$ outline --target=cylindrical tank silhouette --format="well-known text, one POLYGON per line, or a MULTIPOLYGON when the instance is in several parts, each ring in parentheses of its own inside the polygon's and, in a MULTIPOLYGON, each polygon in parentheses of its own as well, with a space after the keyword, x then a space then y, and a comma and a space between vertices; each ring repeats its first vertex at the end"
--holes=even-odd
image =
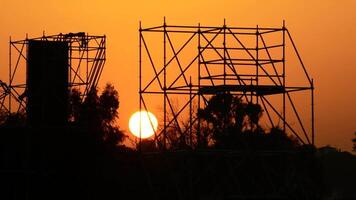
POLYGON ((68 74, 69 58, 68 60, 69 47, 67 42, 57 41, 49 41, 29 40, 27 48, 27 92, 27 112, 28 122, 30 126, 38 127, 57 126, 65 126, 68 119, 68 74))

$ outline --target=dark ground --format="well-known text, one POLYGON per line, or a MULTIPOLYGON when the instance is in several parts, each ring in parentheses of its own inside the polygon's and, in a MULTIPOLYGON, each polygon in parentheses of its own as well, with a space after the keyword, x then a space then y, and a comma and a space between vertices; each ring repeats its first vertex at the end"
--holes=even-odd
POLYGON ((29 131, 22 128, 16 129, 1 129, 0 150, 0 199, 171 199, 320 199, 356 199, 355 183, 356 179, 356 156, 349 153, 330 150, 319 150, 315 155, 301 150, 297 152, 248 152, 221 150, 182 151, 159 153, 150 153, 142 154, 126 149, 114 150, 92 141, 83 133, 64 130, 54 130, 29 131))

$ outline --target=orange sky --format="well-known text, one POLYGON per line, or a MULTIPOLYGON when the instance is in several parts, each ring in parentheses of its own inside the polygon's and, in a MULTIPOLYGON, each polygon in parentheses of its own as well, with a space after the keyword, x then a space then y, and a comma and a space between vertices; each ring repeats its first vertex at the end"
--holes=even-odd
POLYGON ((316 87, 316 122, 317 146, 329 144, 347 150, 351 150, 352 145, 350 140, 356 130, 356 82, 355 78, 356 70, 355 48, 356 44, 356 14, 354 10, 356 6, 356 1, 351 0, 333 1, 317 0, 313 1, 303 0, 296 1, 288 0, 272 0, 268 1, 248 0, 197 0, 193 1, 187 0, 174 1, 168 0, 132 1, 102 0, 30 0, 20 0, 14 1, 0 0, 0 79, 7 81, 8 51, 8 41, 10 36, 15 40, 24 39, 27 32, 30 37, 41 36, 43 31, 49 34, 72 32, 86 32, 96 35, 107 34, 107 61, 100 85, 111 81, 119 91, 121 103, 119 124, 122 128, 127 130, 129 117, 138 107, 138 24, 141 19, 144 27, 162 24, 163 16, 167 16, 167 23, 181 25, 195 25, 199 22, 204 25, 221 25, 225 17, 229 26, 236 26, 281 26, 283 18, 291 32, 310 75, 315 79, 316 87))

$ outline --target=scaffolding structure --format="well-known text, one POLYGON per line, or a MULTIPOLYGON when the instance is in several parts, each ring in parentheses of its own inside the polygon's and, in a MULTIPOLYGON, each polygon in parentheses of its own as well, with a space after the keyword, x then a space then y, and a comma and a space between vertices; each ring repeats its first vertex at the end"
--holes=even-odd
POLYGON ((306 69, 289 31, 283 21, 283 26, 278 28, 260 27, 228 27, 225 22, 222 26, 187 26, 167 25, 165 19, 163 25, 147 28, 139 27, 139 102, 140 110, 152 111, 154 107, 149 103, 160 101, 163 108, 162 128, 155 133, 154 141, 161 143, 160 149, 166 149, 169 145, 168 132, 173 126, 176 131, 177 137, 183 137, 187 144, 193 147, 200 135, 200 120, 196 113, 198 109, 206 107, 209 99, 212 95, 226 92, 232 94, 245 101, 260 104, 264 110, 265 116, 270 128, 279 126, 284 132, 294 135, 301 144, 309 144, 314 145, 314 84, 306 69), (292 66, 297 66, 303 77, 297 77, 304 80, 300 83, 294 84, 289 82, 292 72, 287 71, 292 66), (295 54, 296 62, 288 65, 286 56, 295 54), (306 94, 302 99, 295 100, 292 95, 301 93, 306 94), (310 102, 301 108, 296 105, 300 102, 310 102), (176 106, 176 99, 184 105, 176 106), (182 116, 188 119, 182 124, 182 116))
POLYGON ((68 44, 68 89, 70 90, 74 88, 78 89, 81 93, 83 97, 86 97, 91 88, 96 87, 104 67, 106 59, 106 36, 99 36, 89 35, 83 32, 76 33, 73 33, 52 35, 48 36, 44 34, 42 37, 28 38, 28 36, 23 40, 12 41, 10 37, 9 48, 9 68, 8 83, 0 82, 1 91, 0 96, 0 110, 3 110, 8 113, 23 111, 26 111, 27 97, 27 75, 28 53, 29 43, 33 41, 63 42, 68 44))

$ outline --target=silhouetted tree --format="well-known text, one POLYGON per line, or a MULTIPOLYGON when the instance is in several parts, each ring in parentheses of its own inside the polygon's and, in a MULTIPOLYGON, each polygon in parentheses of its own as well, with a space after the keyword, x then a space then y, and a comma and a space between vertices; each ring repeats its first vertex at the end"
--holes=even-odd
POLYGON ((80 91, 76 89, 72 89, 70 92, 69 99, 69 120, 70 122, 74 122, 78 120, 80 117, 79 115, 80 113, 82 102, 81 92, 80 91))
POLYGON ((3 112, 5 111, 0 112, 0 126, 3 127, 15 128, 18 127, 24 127, 26 124, 26 117, 25 112, 24 110, 20 110, 16 113, 11 113, 3 112))
POLYGON ((268 136, 267 139, 270 146, 270 148, 285 149, 291 149, 297 147, 301 145, 298 139, 297 138, 290 135, 287 135, 281 128, 277 127, 272 127, 267 135, 268 136))
POLYGON ((6 115, 7 117, 6 112, 6 111, 0 109, 0 125, 4 124, 5 120, 6 122, 6 115))
POLYGON ((91 89, 88 94, 84 100, 82 100, 82 96, 80 92, 75 89, 71 91, 70 100, 70 117, 69 119, 75 127, 78 127, 85 130, 91 134, 97 141, 103 142, 107 145, 111 147, 115 147, 125 139, 125 134, 121 131, 116 123, 116 119, 118 118, 119 98, 118 92, 115 89, 111 84, 107 84, 104 89, 102 93, 98 97, 98 92, 96 88, 91 89))
MULTIPOLYGON (((181 117, 184 115, 175 115, 180 112, 179 102, 179 98, 172 98, 170 104, 170 108, 166 112, 166 117, 167 121, 172 122, 166 128, 166 134, 158 134, 164 132, 163 127, 163 121, 164 116, 159 120, 157 120, 161 122, 158 127, 155 138, 156 144, 156 149, 163 149, 176 150, 191 149, 190 140, 190 127, 189 118, 181 117)), ((162 108, 162 114, 164 111, 162 108)))
POLYGON ((143 139, 141 142, 141 144, 137 144, 141 146, 137 146, 137 148, 140 152, 140 150, 144 152, 157 152, 159 150, 156 145, 155 141, 151 139, 143 139))
MULTIPOLYGON (((242 133, 248 131, 252 132, 256 132, 259 128, 258 121, 262 114, 262 110, 260 106, 256 104, 242 102, 239 98, 229 93, 221 93, 211 97, 208 102, 206 108, 198 110, 198 115, 203 121, 200 137, 206 137, 211 137, 215 146, 219 148, 230 148, 234 147, 239 139, 237 137, 241 136, 242 133)), ((201 138, 199 139, 199 143, 200 142, 206 143, 205 139, 201 138)))
POLYGON ((200 146, 208 146, 213 144, 216 148, 231 148, 236 149, 246 148, 261 149, 288 148, 292 148, 299 145, 298 140, 287 135, 284 131, 277 127, 272 127, 268 133, 259 125, 259 121, 262 115, 263 111, 262 107, 258 104, 248 102, 244 102, 239 98, 229 93, 221 93, 211 97, 208 101, 206 108, 198 110, 198 116, 203 121, 200 130, 200 136, 199 140, 200 146))
POLYGON ((125 139, 125 135, 119 128, 115 123, 118 118, 119 98, 118 92, 117 92, 111 84, 107 84, 104 90, 100 96, 99 99, 100 107, 102 114, 102 126, 104 134, 103 136, 103 140, 107 143, 113 145, 111 146, 115 146, 120 143, 125 139))

